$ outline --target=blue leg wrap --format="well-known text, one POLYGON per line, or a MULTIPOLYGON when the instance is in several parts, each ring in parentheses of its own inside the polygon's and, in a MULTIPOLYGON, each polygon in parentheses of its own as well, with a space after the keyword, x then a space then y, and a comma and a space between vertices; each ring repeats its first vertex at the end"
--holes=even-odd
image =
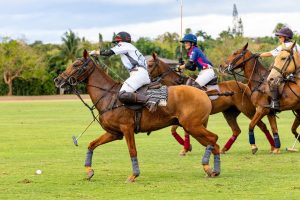
POLYGON ((210 164, 209 163, 210 155, 211 155, 213 148, 213 146, 212 145, 208 145, 206 148, 204 155, 202 159, 202 165, 210 164))
POLYGON ((132 161, 133 175, 138 176, 139 176, 140 172, 138 161, 137 157, 132 157, 131 160, 132 161))
POLYGON ((251 144, 255 144, 255 140, 254 131, 250 129, 249 130, 249 143, 251 144))
POLYGON ((275 148, 280 148, 281 146, 280 138, 279 137, 278 133, 274 133, 274 138, 275 148))
POLYGON ((92 161, 93 151, 89 149, 88 150, 86 154, 85 166, 91 167, 90 166, 92 165, 92 161))
POLYGON ((221 168, 220 163, 221 163, 220 158, 220 154, 216 154, 218 155, 214 155, 214 172, 216 172, 220 173, 220 166, 221 168))

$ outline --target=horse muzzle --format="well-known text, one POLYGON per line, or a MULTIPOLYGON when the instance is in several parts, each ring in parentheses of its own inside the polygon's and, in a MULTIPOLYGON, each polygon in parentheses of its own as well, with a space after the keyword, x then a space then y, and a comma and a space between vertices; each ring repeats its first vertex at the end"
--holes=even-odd
POLYGON ((61 77, 59 76, 53 80, 55 84, 55 85, 57 88, 61 88, 65 87, 66 83, 66 81, 61 77))

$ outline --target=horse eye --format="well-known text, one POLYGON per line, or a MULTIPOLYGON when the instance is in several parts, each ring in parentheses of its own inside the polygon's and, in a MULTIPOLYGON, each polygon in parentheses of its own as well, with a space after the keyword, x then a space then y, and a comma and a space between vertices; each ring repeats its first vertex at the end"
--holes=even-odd
POLYGON ((285 60, 287 58, 284 57, 282 58, 281 59, 281 60, 285 60))

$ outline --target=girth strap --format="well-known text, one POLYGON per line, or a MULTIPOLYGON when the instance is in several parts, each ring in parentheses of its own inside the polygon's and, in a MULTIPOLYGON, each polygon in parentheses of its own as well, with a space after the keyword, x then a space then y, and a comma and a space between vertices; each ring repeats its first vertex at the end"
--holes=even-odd
POLYGON ((135 127, 134 131, 137 135, 138 131, 139 133, 141 128, 141 124, 142 110, 144 109, 138 109, 140 110, 136 110, 135 113, 134 119, 135 127))

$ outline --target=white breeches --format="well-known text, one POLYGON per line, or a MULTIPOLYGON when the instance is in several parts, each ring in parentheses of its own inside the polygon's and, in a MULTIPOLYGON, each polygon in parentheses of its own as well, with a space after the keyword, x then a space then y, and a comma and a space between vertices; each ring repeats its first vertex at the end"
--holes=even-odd
POLYGON ((208 68, 210 69, 201 70, 196 80, 195 80, 201 87, 204 86, 215 77, 215 73, 213 69, 212 68, 208 68))
POLYGON ((120 91, 133 92, 134 92, 139 88, 146 84, 148 84, 151 82, 150 79, 149 75, 147 70, 141 67, 139 67, 138 66, 137 71, 131 71, 130 73, 130 77, 126 80, 124 82, 120 90, 120 91))

